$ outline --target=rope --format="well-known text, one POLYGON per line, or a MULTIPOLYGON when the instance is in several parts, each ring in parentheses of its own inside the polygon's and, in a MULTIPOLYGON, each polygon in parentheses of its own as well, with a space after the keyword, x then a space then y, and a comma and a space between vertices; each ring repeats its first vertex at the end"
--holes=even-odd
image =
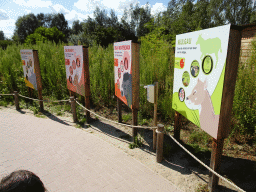
POLYGON ((27 98, 28 99, 37 101, 50 102, 63 102, 70 101, 70 99, 66 100, 58 100, 54 101, 44 100, 36 99, 27 97, 19 94, 19 96, 24 97, 22 98, 27 98))
POLYGON ((10 96, 15 94, 0 94, 0 96, 10 96))
POLYGON ((214 174, 228 183, 237 189, 243 192, 245 192, 245 191, 237 186, 231 182, 227 180, 227 179, 220 175, 216 172, 206 165, 196 157, 184 147, 172 136, 171 137, 170 133, 167 134, 183 149, 196 160, 202 165, 214 174))
POLYGON ((76 100, 75 100, 77 104, 81 106, 83 108, 96 116, 97 116, 107 121, 120 125, 133 128, 138 128, 151 129, 155 129, 158 127, 151 127, 139 126, 129 125, 121 123, 119 123, 115 121, 113 121, 101 116, 90 110, 86 108, 76 100))

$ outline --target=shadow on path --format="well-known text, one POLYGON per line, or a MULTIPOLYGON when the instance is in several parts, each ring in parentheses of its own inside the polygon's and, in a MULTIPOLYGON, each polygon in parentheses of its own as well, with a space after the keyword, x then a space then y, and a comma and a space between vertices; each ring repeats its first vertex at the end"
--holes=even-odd
MULTIPOLYGON (((182 174, 190 174, 194 173, 198 177, 206 183, 208 183, 208 180, 199 175, 204 175, 208 177, 209 171, 188 154, 181 148, 166 134, 164 137, 164 145, 168 144, 169 148, 164 147, 164 159, 161 164, 171 169, 179 172, 182 174)), ((256 176, 256 162, 250 160, 238 158, 223 156, 220 170, 220 174, 235 183, 239 187, 248 192, 256 192, 256 184, 255 180, 256 176)), ((123 142, 129 143, 133 142, 132 137, 128 134, 109 124, 96 120, 95 120, 90 123, 98 129, 103 133, 111 137, 119 140, 123 142), (121 139, 121 137, 125 137, 126 139, 121 139)), ((138 134, 139 133, 144 136, 144 140, 146 141, 147 145, 143 145, 140 149, 156 157, 155 151, 153 151, 153 141, 152 130, 144 130, 139 130, 138 134)), ((182 145, 208 166, 210 165, 211 152, 209 151, 202 152, 202 151, 195 153, 195 149, 181 141, 182 145)), ((217 187, 216 191, 234 192, 238 190, 232 190, 233 187, 227 184, 228 188, 224 186, 220 185, 217 187)), ((93 129, 97 132, 99 130, 93 129)))

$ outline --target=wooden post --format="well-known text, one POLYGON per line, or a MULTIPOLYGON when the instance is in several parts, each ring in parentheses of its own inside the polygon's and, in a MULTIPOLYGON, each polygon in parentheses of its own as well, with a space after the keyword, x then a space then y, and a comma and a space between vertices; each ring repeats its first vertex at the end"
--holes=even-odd
POLYGON ((162 161, 163 157, 163 147, 164 131, 163 133, 164 129, 164 125, 160 124, 158 124, 157 127, 158 127, 156 132, 157 134, 157 141, 156 156, 156 160, 159 164, 162 161))
POLYGON ((16 91, 14 91, 14 96, 15 102, 16 110, 20 110, 19 103, 18 92, 16 91))
MULTIPOLYGON (((85 107, 88 109, 90 109, 90 84, 89 67, 88 51, 88 47, 83 46, 83 59, 84 63, 83 67, 84 66, 85 82, 85 107)), ((86 118, 88 124, 90 121, 90 112, 86 110, 86 118)))
MULTIPOLYGON (((212 148, 211 157, 210 166, 214 171, 218 172, 220 168, 221 162, 222 153, 223 147, 224 139, 219 139, 217 140, 213 138, 212 148)), ((210 179, 208 184, 210 191, 215 191, 217 184, 218 186, 219 177, 216 176, 216 175, 211 172, 209 172, 209 175, 210 179)))
POLYGON ((76 111, 76 103, 74 99, 74 96, 71 96, 70 98, 71 102, 71 106, 73 117, 73 122, 76 123, 78 121, 76 111))
MULTIPOLYGON (((138 119, 139 101, 139 95, 140 83, 139 64, 139 52, 140 48, 138 43, 132 43, 132 81, 132 122, 135 127, 138 123, 138 119)), ((138 129, 137 128, 133 128, 132 134, 134 138, 137 136, 138 129)))
MULTIPOLYGON (((136 109, 132 109, 132 125, 137 126, 138 120, 137 122, 138 116, 138 110, 136 109)), ((133 128, 132 131, 132 136, 134 139, 135 141, 135 136, 137 136, 138 130, 138 128, 133 128)))
POLYGON ((181 114, 176 111, 175 112, 175 117, 174 132, 174 137, 176 140, 180 140, 180 135, 181 121, 181 114))
POLYGON ((121 123, 122 123, 122 102, 117 96, 117 106, 118 118, 118 122, 121 123))
POLYGON ((43 112, 44 110, 43 103, 42 90, 40 90, 42 89, 38 90, 38 94, 39 100, 42 100, 40 101, 39 102, 40 108, 40 112, 43 112))
MULTIPOLYGON (((158 82, 155 82, 154 91, 154 125, 156 128, 157 124, 157 111, 158 95, 158 82)), ((156 150, 156 144, 157 138, 156 129, 153 129, 153 150, 156 150)))
MULTIPOLYGON (((220 168, 224 139, 224 138, 228 136, 228 133, 230 129, 230 121, 233 102, 234 93, 238 67, 240 53, 241 41, 241 33, 242 27, 231 25, 228 46, 228 50, 227 54, 225 71, 223 87, 221 106, 220 112, 219 123, 218 129, 217 138, 213 139, 212 152, 210 166, 214 171, 218 172, 220 168)), ((209 181, 208 188, 213 192, 218 184, 219 178, 215 175, 210 172, 209 177, 209 181)))

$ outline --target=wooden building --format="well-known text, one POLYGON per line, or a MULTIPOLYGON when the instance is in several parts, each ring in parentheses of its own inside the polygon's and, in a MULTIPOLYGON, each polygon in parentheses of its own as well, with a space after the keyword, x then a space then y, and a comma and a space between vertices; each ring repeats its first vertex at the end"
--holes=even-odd
POLYGON ((243 25, 242 34, 241 44, 240 57, 240 62, 244 64, 245 64, 247 60, 248 62, 252 53, 252 42, 254 38, 255 40, 256 30, 256 24, 249 24, 247 25, 243 25))

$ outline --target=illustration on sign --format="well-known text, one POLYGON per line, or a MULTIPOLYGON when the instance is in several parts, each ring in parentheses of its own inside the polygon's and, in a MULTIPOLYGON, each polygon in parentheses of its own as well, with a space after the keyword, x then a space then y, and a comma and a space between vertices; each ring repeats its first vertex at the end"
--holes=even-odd
POLYGON ((27 86, 31 88, 37 90, 37 85, 35 69, 34 62, 33 54, 33 50, 20 50, 21 57, 22 61, 22 64, 24 75, 26 87, 27 86))
POLYGON ((131 53, 132 41, 122 41, 124 42, 120 42, 114 43, 114 62, 115 82, 115 95, 127 105, 131 108, 132 108, 132 69, 131 62, 132 64, 131 57, 131 53))
POLYGON ((212 28, 194 32, 178 35, 176 37, 175 62, 172 108, 177 111, 216 139, 217 139, 218 126, 222 95, 225 70, 227 52, 230 29, 230 24, 218 27, 212 28))
POLYGON ((64 46, 65 61, 66 73, 67 85, 68 89, 79 94, 84 96, 85 94, 85 84, 84 86, 85 80, 84 74, 83 55, 83 46, 64 46))

